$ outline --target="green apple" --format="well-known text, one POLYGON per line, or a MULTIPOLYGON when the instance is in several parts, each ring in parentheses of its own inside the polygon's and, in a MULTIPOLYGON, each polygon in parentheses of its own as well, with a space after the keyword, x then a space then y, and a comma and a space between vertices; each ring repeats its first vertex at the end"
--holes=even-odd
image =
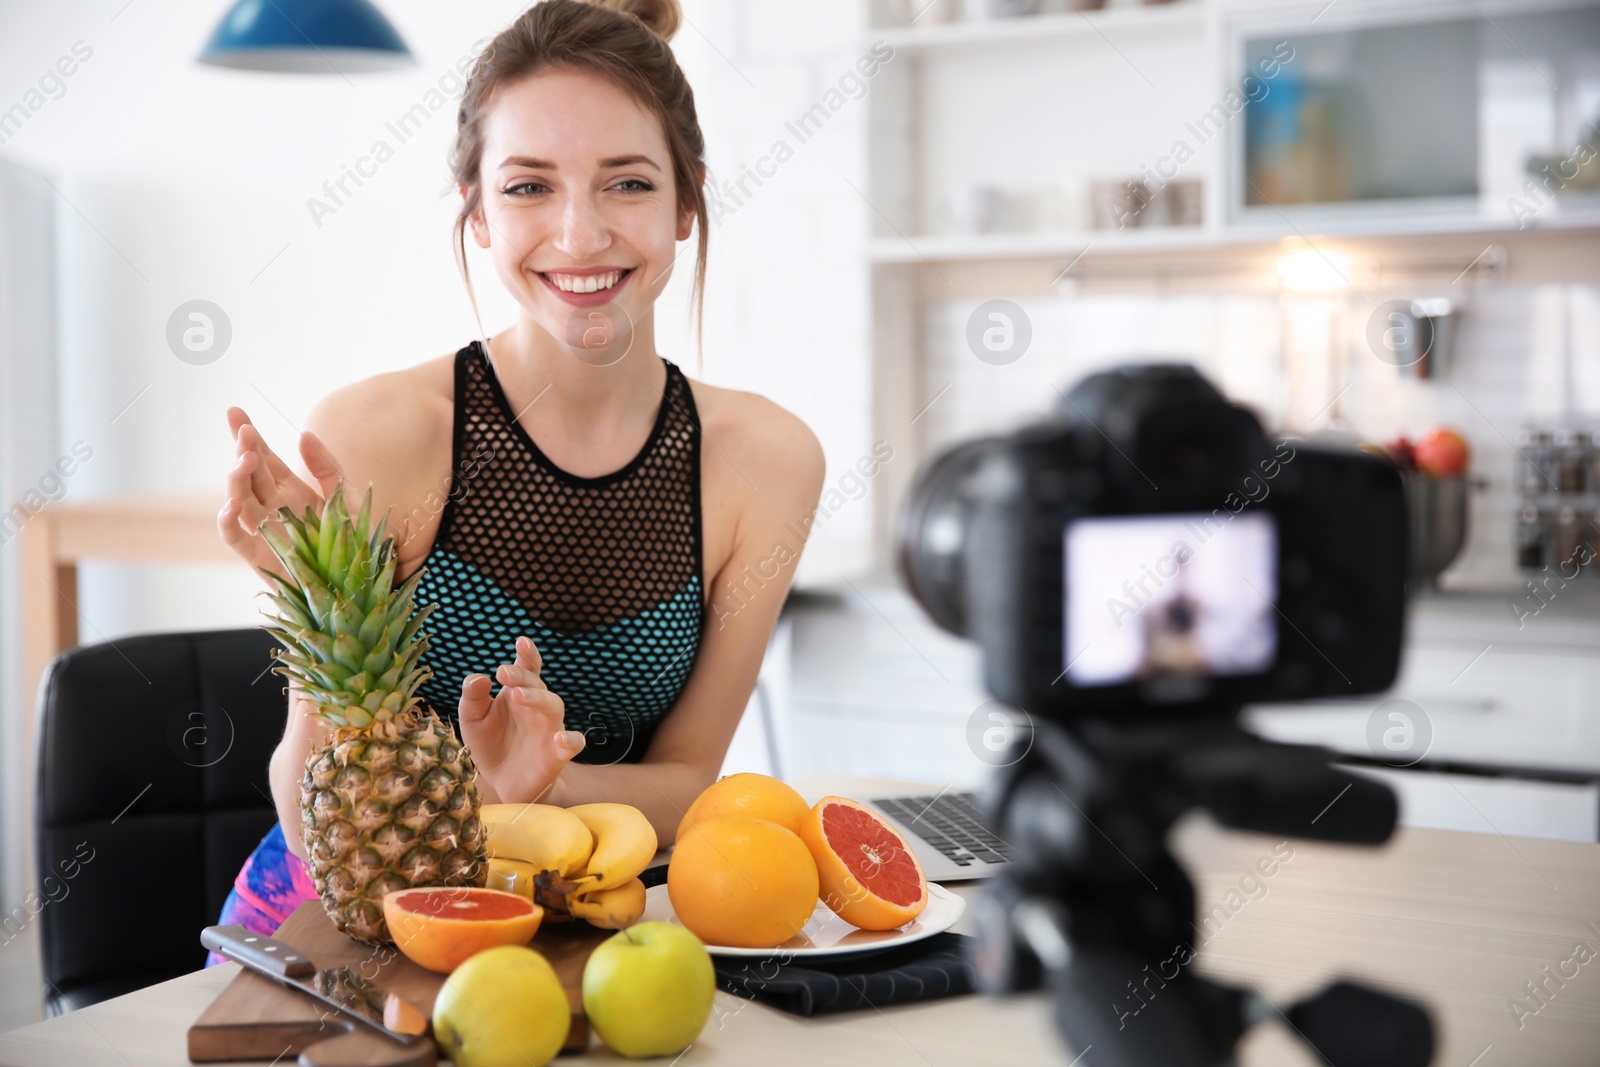
POLYGON ((697 1038, 711 1013, 716 983, 711 957, 698 937, 682 925, 663 921, 647 921, 627 927, 595 948, 585 966, 582 983, 583 1003, 587 1019, 604 1044, 614 1052, 633 1059, 679 1053, 697 1038))
POLYGON ((500 946, 477 953, 458 966, 449 976, 436 998, 433 1015, 434 1033, 441 1050, 457 1067, 542 1067, 555 1057, 567 1038, 571 1020, 571 1006, 551 965, 540 953, 526 946, 500 946))

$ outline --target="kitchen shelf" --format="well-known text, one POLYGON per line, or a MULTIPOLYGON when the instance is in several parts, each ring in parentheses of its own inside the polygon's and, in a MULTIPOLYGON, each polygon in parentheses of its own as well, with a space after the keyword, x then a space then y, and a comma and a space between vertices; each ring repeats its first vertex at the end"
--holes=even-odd
POLYGON ((873 263, 963 262, 970 261, 1047 258, 1072 255, 1090 249, 1158 252, 1210 246, 1219 240, 1199 227, 1168 227, 1137 230, 1113 230, 1076 233, 1009 233, 966 235, 923 235, 876 238, 869 243, 868 254, 873 263))
POLYGON ((1034 42, 1076 37, 1104 36, 1108 32, 1153 32, 1164 33, 1200 29, 1203 19, 1203 4, 1195 0, 1182 0, 1176 3, 1086 12, 1067 12, 978 21, 966 21, 924 26, 897 26, 881 27, 871 32, 873 41, 883 41, 898 50, 941 50, 1017 42, 1034 42))
POLYGON ((1418 218, 1386 220, 1341 220, 1296 227, 1234 224, 1224 228, 1196 227, 1168 227, 1064 233, 1008 233, 965 235, 917 235, 874 238, 868 245, 869 261, 880 264, 967 262, 1070 257, 1087 252, 1153 254, 1271 244, 1299 237, 1323 237, 1353 240, 1434 236, 1498 238, 1540 234, 1600 235, 1600 216, 1552 218, 1520 230, 1502 219, 1418 218))

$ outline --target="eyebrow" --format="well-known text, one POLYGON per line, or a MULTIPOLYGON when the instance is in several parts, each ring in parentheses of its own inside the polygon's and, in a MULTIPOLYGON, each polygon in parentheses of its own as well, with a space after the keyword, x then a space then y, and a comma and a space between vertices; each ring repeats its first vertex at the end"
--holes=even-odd
MULTIPOLYGON (((641 154, 629 154, 605 158, 600 161, 601 169, 610 169, 639 164, 646 165, 660 172, 661 168, 648 156, 641 154)), ((511 156, 502 161, 499 168, 514 167, 522 167, 541 170, 558 170, 557 165, 553 162, 532 157, 518 156, 511 156)))

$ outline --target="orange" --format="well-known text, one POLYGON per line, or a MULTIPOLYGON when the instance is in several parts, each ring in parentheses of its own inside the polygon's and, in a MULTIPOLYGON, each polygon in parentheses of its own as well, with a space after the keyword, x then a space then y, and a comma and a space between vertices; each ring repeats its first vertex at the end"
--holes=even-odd
POLYGON ((492 889, 468 887, 422 887, 391 892, 382 898, 387 927, 398 948, 410 959, 428 969, 447 974, 479 951, 504 945, 525 945, 535 934, 543 916, 543 908, 518 894, 492 889))
POLYGON ((915 855, 903 837, 884 817, 852 799, 827 795, 812 808, 799 833, 817 865, 821 900, 842 919, 865 930, 893 930, 915 919, 928 904, 927 880, 915 855))
POLYGON ((777 778, 753 772, 743 772, 721 778, 701 792, 680 821, 676 838, 681 839, 686 829, 702 819, 721 814, 741 814, 769 820, 798 833, 801 824, 809 814, 809 806, 801 795, 791 787, 777 778))
POLYGON ((817 869, 809 850, 796 834, 772 821, 741 814, 722 814, 703 818, 686 831, 674 847, 667 878, 670 899, 679 921, 708 945, 761 948, 777 946, 797 935, 816 909, 819 883, 817 869))

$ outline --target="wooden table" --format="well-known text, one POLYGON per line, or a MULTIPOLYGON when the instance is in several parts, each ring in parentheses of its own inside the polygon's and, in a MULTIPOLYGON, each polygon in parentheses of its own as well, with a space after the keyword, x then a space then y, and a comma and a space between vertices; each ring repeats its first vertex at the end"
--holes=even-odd
POLYGON ((21 529, 20 548, 24 628, 22 685, 23 707, 32 708, 40 679, 54 656, 79 644, 78 564, 85 559, 143 562, 231 562, 239 559, 222 541, 216 527, 216 514, 223 503, 217 494, 169 494, 78 502, 52 503, 33 515, 21 529))
MULTIPOLYGON (((1381 850, 1293 842, 1293 856, 1228 918, 1201 951, 1202 969, 1255 987, 1278 1006, 1320 987, 1334 974, 1362 977, 1424 999, 1432 1006, 1441 1032, 1435 1063, 1444 1067, 1592 1065, 1600 1032, 1600 957, 1590 961, 1519 1028, 1507 1002, 1528 996, 1522 986, 1569 957, 1579 941, 1600 951, 1600 845, 1408 828, 1381 850)), ((920 1067, 1065 1064, 1073 1059, 1056 1035, 1042 994, 993 999, 975 996, 803 1019, 719 992, 712 1018, 699 1039, 674 1065, 762 1063, 766 1067, 834 1067, 858 1063, 911 1064, 920 1067)), ((185 1063, 184 1030, 231 979, 237 966, 229 963, 0 1036, 0 1063, 44 1067, 148 1067, 185 1063)), ((1202 911, 1218 905, 1279 839, 1221 831, 1204 818, 1190 817, 1177 830, 1176 846, 1193 874, 1202 911)), ((1321 1064, 1280 1021, 1260 1025, 1241 1043, 1241 1063, 1248 1066, 1321 1064)), ((828 792, 860 795, 898 783, 818 776, 795 783, 810 799, 828 792)), ((597 1044, 582 1057, 562 1057, 557 1064, 621 1063, 597 1044)), ((970 899, 972 885, 951 887, 970 899)))

